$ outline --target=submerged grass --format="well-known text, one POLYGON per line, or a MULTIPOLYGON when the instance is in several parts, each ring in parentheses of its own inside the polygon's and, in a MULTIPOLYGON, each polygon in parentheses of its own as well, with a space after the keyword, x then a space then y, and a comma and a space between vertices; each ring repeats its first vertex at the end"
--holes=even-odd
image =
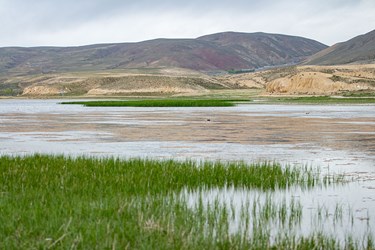
POLYGON ((235 106, 234 101, 230 100, 210 99, 157 99, 155 100, 135 100, 113 101, 94 101, 72 102, 62 102, 62 104, 78 104, 83 105, 89 107, 226 107, 235 106))
MULTIPOLYGON (((249 165, 243 163, 181 162, 138 159, 126 160, 111 158, 100 159, 96 158, 35 155, 22 157, 0 156, 0 237, 1 247, 5 249, 57 248, 104 249, 110 248, 159 249, 260 249, 276 247, 291 246, 295 249, 322 249, 333 244, 334 248, 340 249, 340 244, 333 239, 321 236, 317 241, 314 236, 305 238, 281 237, 271 242, 269 231, 261 225, 265 222, 282 217, 286 226, 299 220, 301 208, 294 203, 289 207, 285 204, 276 207, 271 203, 253 209, 256 220, 252 221, 248 219, 245 231, 229 232, 229 218, 235 216, 229 208, 223 207, 217 203, 193 209, 178 195, 185 190, 233 187, 271 191, 275 189, 285 189, 292 186, 311 188, 325 183, 326 179, 310 169, 284 168, 275 163, 268 163, 249 165), (249 231, 249 226, 253 225, 254 230, 249 231)), ((244 217, 252 213, 248 203, 244 217)), ((336 182, 333 176, 329 183, 336 182)))

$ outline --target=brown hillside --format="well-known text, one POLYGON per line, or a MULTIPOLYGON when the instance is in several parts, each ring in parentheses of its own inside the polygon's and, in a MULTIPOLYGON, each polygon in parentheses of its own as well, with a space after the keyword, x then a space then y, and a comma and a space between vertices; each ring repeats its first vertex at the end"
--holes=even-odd
POLYGON ((318 42, 309 39, 298 37, 273 34, 257 33, 252 34, 228 32, 219 34, 210 35, 196 39, 159 39, 135 43, 105 44, 75 47, 46 47, 24 48, 13 47, 7 48, 0 48, 0 76, 19 75, 28 75, 45 73, 95 71, 102 70, 142 68, 178 67, 203 71, 238 69, 250 69, 268 66, 286 64, 294 64, 327 47, 318 42))
POLYGON ((227 89, 231 87, 203 74, 191 71, 179 69, 164 69, 149 71, 132 70, 124 71, 103 72, 71 73, 50 74, 18 77, 13 77, 6 81, 6 84, 13 84, 16 82, 23 82, 19 85, 20 93, 24 96, 42 96, 71 95, 92 95, 96 96, 101 95, 162 95, 185 94, 195 94, 204 93, 212 89, 227 89))
POLYGON ((358 36, 345 42, 336 44, 326 49, 319 52, 308 59, 304 64, 311 65, 333 65, 346 64, 371 63, 375 63, 375 30, 374 30, 366 34, 358 36))
POLYGON ((252 73, 220 77, 220 80, 226 83, 236 84, 237 86, 257 88, 264 88, 266 94, 309 95, 329 95, 355 91, 375 91, 375 64, 369 65, 352 65, 330 66, 308 66, 288 67, 252 73))

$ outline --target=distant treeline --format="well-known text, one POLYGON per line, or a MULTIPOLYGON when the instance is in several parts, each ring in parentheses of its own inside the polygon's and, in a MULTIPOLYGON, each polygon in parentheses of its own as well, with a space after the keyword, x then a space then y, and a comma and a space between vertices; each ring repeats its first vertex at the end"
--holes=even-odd
POLYGON ((233 69, 226 71, 230 74, 235 74, 248 73, 255 72, 255 69, 240 69, 238 70, 233 69))

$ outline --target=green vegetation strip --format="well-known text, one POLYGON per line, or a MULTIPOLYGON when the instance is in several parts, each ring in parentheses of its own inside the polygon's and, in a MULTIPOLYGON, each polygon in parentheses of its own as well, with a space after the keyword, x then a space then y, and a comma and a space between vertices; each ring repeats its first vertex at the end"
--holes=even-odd
POLYGON ((285 98, 279 98, 278 97, 277 102, 296 103, 317 104, 362 104, 375 103, 375 98, 368 97, 368 98, 345 97, 339 97, 319 96, 312 96, 310 97, 305 97, 285 98))
POLYGON ((250 165, 242 163, 183 162, 136 159, 124 160, 113 158, 100 159, 95 158, 36 155, 22 157, 0 156, 0 237, 1 247, 5 249, 44 249, 48 248, 69 249, 231 249, 321 249, 339 249, 341 245, 334 239, 316 233, 309 237, 291 236, 281 230, 278 239, 271 238, 269 231, 263 229, 267 220, 279 219, 286 222, 286 229, 301 218, 301 210, 297 204, 272 205, 271 199, 264 205, 255 206, 248 204, 246 209, 252 207, 254 216, 250 218, 251 213, 242 212, 246 225, 244 231, 230 232, 229 225, 229 217, 234 218, 235 214, 230 216, 227 209, 216 204, 208 205, 201 202, 197 209, 193 209, 186 200, 180 197, 185 192, 200 192, 211 189, 228 187, 269 192, 294 186, 308 188, 340 182, 341 178, 323 176, 308 168, 285 168, 275 163, 267 163, 250 165))
POLYGON ((359 91, 357 92, 349 92, 342 95, 345 97, 350 97, 354 98, 359 97, 373 97, 374 99, 375 95, 375 91, 369 92, 363 91, 359 91))
POLYGON ((94 101, 72 102, 62 102, 62 104, 78 104, 83 105, 89 107, 229 107, 235 105, 233 101, 229 100, 199 100, 190 99, 192 100, 176 99, 162 99, 158 100, 137 100, 115 101, 94 101))

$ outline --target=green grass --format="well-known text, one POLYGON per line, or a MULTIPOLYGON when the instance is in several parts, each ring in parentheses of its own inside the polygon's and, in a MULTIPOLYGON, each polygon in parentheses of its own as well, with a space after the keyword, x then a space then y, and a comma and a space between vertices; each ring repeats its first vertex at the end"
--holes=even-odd
POLYGON ((95 101, 73 102, 62 102, 62 104, 78 104, 83 105, 89 107, 229 107, 235 105, 233 101, 229 100, 216 100, 194 99, 187 100, 185 99, 160 99, 156 100, 137 100, 115 101, 95 101))
POLYGON ((327 96, 312 96, 308 97, 303 97, 285 98, 285 97, 274 99, 276 98, 272 99, 277 102, 287 103, 291 103, 312 104, 368 104, 375 103, 375 98, 365 98, 345 97, 339 98, 327 96))
POLYGON ((22 187, 13 187, 19 189, 27 186, 33 188, 38 187, 42 188, 46 185, 59 183, 71 190, 84 184, 93 192, 102 192, 108 189, 116 188, 117 184, 121 183, 121 192, 131 195, 146 195, 164 193, 177 192, 184 188, 194 189, 202 187, 208 188, 233 186, 237 187, 256 188, 266 190, 289 187, 293 185, 298 185, 308 188, 324 183, 318 179, 319 174, 310 169, 292 168, 284 168, 275 163, 266 163, 249 165, 241 162, 236 163, 204 162, 200 163, 188 161, 181 162, 170 160, 163 161, 138 159, 124 160, 113 158, 88 158, 82 157, 74 158, 59 156, 37 155, 33 156, 21 157, 0 156, 1 176, 4 181, 16 181, 21 177, 25 177, 22 187), (79 181, 88 180, 86 184, 79 181))
POLYGON ((348 97, 375 97, 375 91, 370 92, 366 91, 358 91, 356 92, 350 92, 343 94, 343 96, 348 97))
POLYGON ((5 84, 0 82, 0 96, 15 96, 21 93, 22 92, 17 84, 5 84))
MULTIPOLYGON (((244 249, 290 248, 297 249, 341 249, 340 243, 332 237, 315 234, 305 237, 296 237, 288 233, 287 229, 298 224, 302 216, 300 203, 294 201, 277 204, 267 195, 265 203, 254 202, 244 205, 239 215, 217 201, 210 203, 203 202, 206 190, 226 188, 232 188, 265 192, 297 186, 303 188, 312 188, 342 181, 341 177, 326 177, 309 168, 293 168, 283 167, 275 163, 262 163, 249 165, 244 163, 180 162, 169 160, 148 160, 140 159, 122 160, 114 158, 99 159, 95 158, 36 155, 22 157, 0 156, 0 243, 2 249, 78 249, 244 249), (276 238, 270 235, 269 222, 281 220, 282 228, 276 238), (229 231, 229 222, 240 215, 242 229, 235 233, 229 231), (187 192, 200 194, 194 209, 183 194, 187 192)), ((366 244, 373 244, 369 237, 366 244)), ((359 243, 352 242, 356 247, 359 243)))

